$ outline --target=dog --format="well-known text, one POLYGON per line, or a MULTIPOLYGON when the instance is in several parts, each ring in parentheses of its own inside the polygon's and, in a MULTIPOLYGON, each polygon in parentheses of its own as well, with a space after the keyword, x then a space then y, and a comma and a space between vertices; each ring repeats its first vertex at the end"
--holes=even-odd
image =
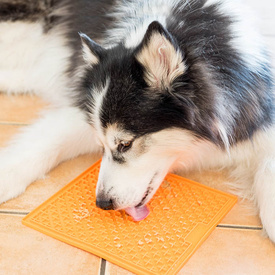
POLYGON ((1 0, 0 7, 0 90, 7 93, 35 93, 51 103, 51 108, 45 111, 33 125, 25 127, 0 154, 0 202, 4 202, 21 194, 31 182, 41 177, 62 161, 87 153, 102 153, 102 162, 96 190, 97 206, 103 209, 126 209, 133 218, 142 219, 148 214, 145 206, 153 196, 167 173, 176 169, 187 171, 194 169, 218 169, 229 167, 244 196, 249 196, 256 203, 263 226, 271 240, 275 243, 275 109, 273 76, 269 55, 254 24, 253 15, 241 1, 227 0, 121 0, 114 1, 62 0, 49 1, 44 0, 1 0))

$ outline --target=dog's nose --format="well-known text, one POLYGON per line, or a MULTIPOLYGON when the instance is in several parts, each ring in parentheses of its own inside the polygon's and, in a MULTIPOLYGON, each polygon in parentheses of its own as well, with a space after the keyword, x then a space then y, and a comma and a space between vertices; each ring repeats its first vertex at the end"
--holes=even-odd
POLYGON ((97 198, 96 201, 96 206, 104 210, 113 210, 114 208, 113 203, 111 199, 103 199, 97 198))

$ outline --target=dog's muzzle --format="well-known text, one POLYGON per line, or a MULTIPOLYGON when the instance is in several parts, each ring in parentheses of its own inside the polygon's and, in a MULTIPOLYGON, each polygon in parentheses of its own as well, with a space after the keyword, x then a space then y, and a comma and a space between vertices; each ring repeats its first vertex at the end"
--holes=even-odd
POLYGON ((148 216, 150 212, 147 206, 145 204, 144 206, 136 207, 129 207, 125 209, 126 213, 131 216, 134 220, 135 221, 140 221, 144 219, 148 216))
MULTIPOLYGON (((127 214, 131 216, 134 220, 135 221, 140 221, 144 219, 148 216, 150 212, 147 206, 145 205, 143 206, 129 207, 124 209, 127 214)), ((98 196, 96 200, 96 206, 104 210, 114 210, 115 208, 112 199, 107 199, 106 197, 102 196, 98 196)))

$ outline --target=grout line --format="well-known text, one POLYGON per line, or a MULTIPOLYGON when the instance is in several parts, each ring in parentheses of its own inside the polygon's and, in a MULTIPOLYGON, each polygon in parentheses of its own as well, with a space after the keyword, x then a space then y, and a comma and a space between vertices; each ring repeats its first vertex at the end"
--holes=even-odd
POLYGON ((29 123, 13 122, 0 121, 0 125, 4 125, 17 126, 25 126, 29 125, 29 123))
POLYGON ((100 271, 99 275, 105 275, 106 267, 106 260, 102 258, 101 260, 101 264, 100 271))
POLYGON ((253 226, 249 226, 233 225, 217 225, 217 228, 222 228, 233 229, 248 230, 262 230, 262 227, 253 226))
POLYGON ((25 216, 29 214, 29 212, 24 211, 20 212, 22 211, 12 211, 0 210, 0 214, 9 215, 18 215, 25 216))

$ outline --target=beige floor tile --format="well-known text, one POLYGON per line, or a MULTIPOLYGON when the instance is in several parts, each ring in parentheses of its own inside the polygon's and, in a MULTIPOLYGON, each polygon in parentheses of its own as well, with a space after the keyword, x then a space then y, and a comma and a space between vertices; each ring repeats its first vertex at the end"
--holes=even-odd
POLYGON ((249 227, 253 227, 262 228, 261 220, 260 219, 252 202, 246 200, 242 201, 239 200, 237 203, 229 212, 220 223, 220 225, 238 226, 249 227))
POLYGON ((0 215, 0 274, 13 274, 28 275, 32 274, 53 275, 78 275, 87 274, 96 275, 98 274, 101 262, 100 258, 76 248, 56 240, 40 233, 21 224, 22 216, 0 215))
MULTIPOLYGON (((233 275, 268 275, 275 274, 275 247, 269 240, 264 238, 259 231, 249 230, 241 230, 221 229, 217 228, 189 260, 179 273, 181 275, 233 275)), ((107 262, 106 269, 106 274, 115 275, 131 275, 132 273, 111 263, 107 262)))
POLYGON ((182 275, 189 275, 194 274, 198 275, 202 274, 221 275, 219 274, 228 275, 236 274, 241 275, 267 275, 275 274, 275 246, 270 241, 270 240, 263 237, 260 231, 246 230, 217 229, 217 228, 195 253, 183 268, 179 274, 182 275))
POLYGON ((107 262, 106 265, 106 270, 105 274, 108 275, 134 275, 134 273, 132 273, 120 267, 109 262, 107 262))
POLYGON ((39 111, 46 107, 46 103, 36 96, 32 95, 15 95, 17 96, 1 94, 0 92, 0 122, 24 123, 30 123, 34 119, 38 117, 39 111))
POLYGON ((50 172, 44 179, 38 180, 30 185, 24 193, 18 197, 0 205, 0 210, 3 211, 29 212, 38 206, 43 202, 54 194, 64 186, 93 164, 98 158, 97 156, 84 155, 75 159, 67 161, 61 164, 50 172))

